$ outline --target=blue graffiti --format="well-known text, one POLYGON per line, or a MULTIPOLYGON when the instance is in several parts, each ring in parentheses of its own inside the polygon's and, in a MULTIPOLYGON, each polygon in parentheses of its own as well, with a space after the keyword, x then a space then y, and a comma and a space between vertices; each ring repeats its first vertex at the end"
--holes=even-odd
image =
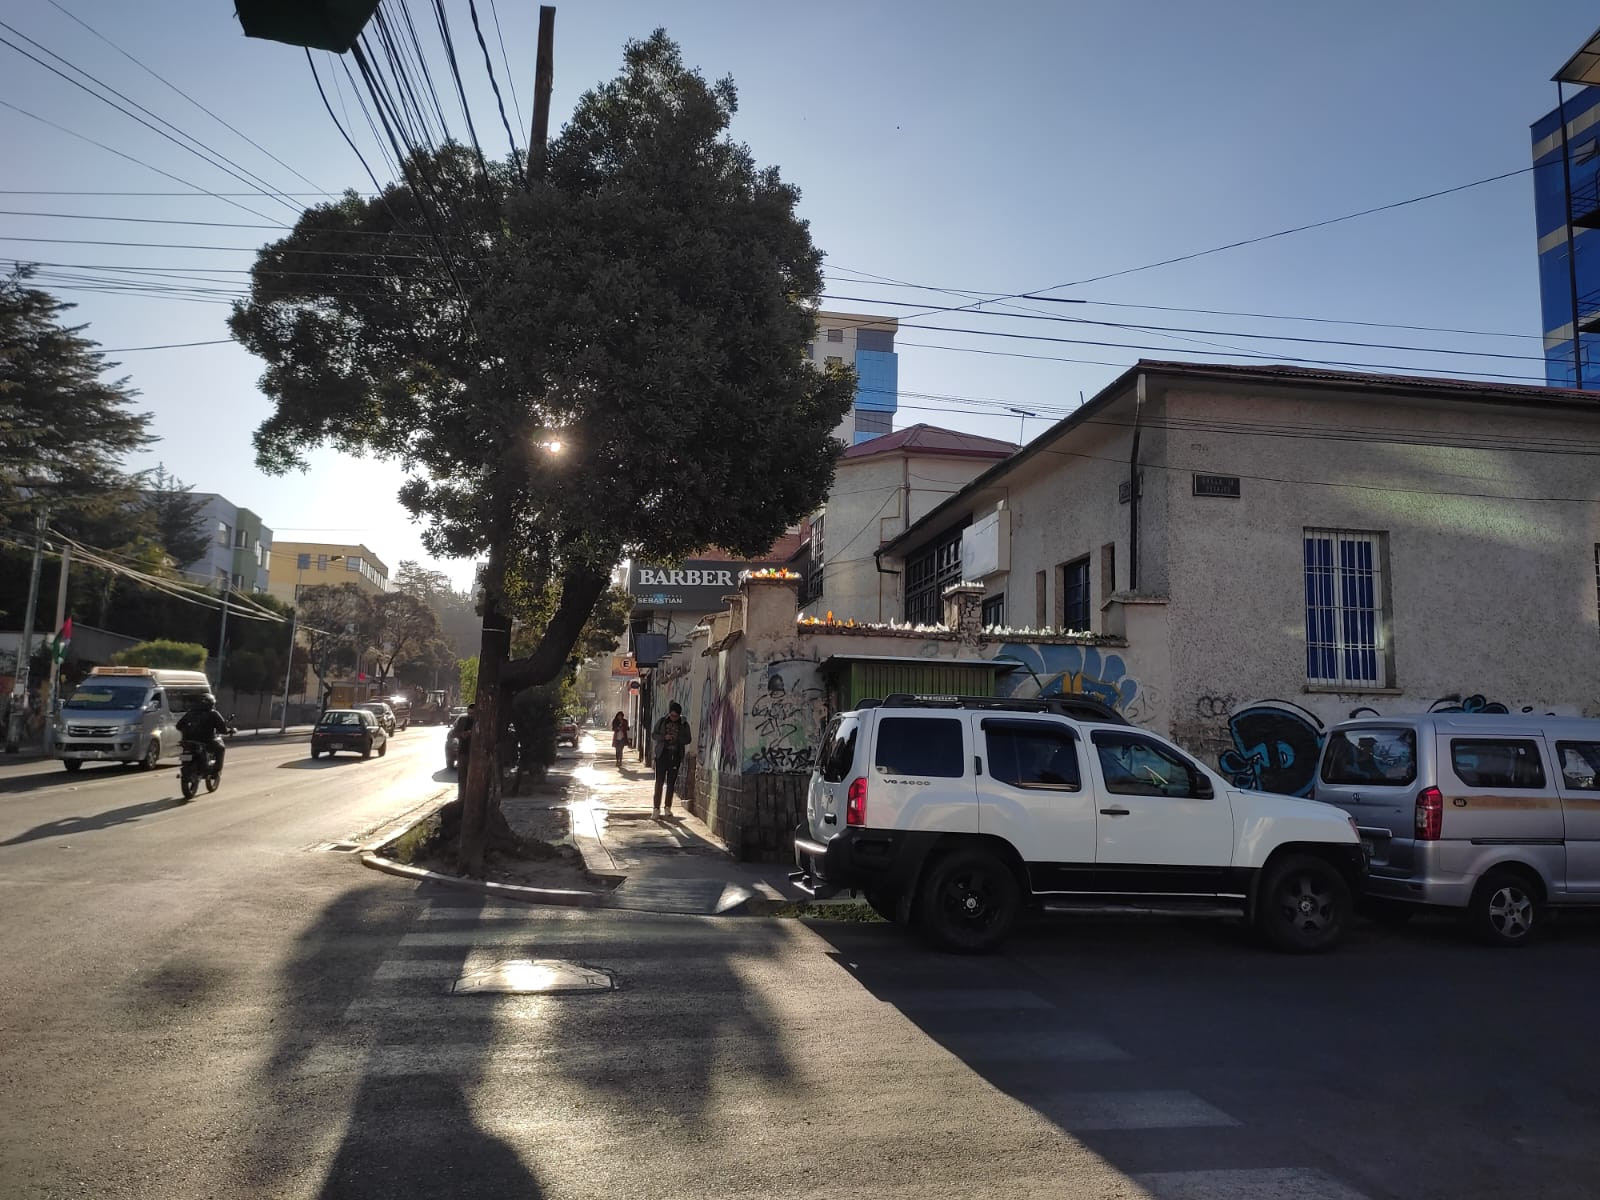
POLYGON ((1235 786, 1297 796, 1310 796, 1324 735, 1320 720, 1310 712, 1287 701, 1267 700, 1244 706, 1228 717, 1228 730, 1234 746, 1222 752, 1218 761, 1221 769, 1235 786))
MULTIPOLYGON (((1481 694, 1474 694, 1464 698, 1457 696, 1446 696, 1436 700, 1427 711, 1434 713, 1461 713, 1506 714, 1511 711, 1504 703, 1497 701, 1489 701, 1481 694)), ((1524 713, 1532 708, 1523 708, 1524 713)))
POLYGON ((1119 654, 1104 654, 1095 646, 1006 644, 996 656, 996 661, 1016 662, 1023 668, 1003 678, 999 687, 1009 695, 1047 696, 1085 695, 1121 711, 1135 700, 1139 690, 1137 681, 1128 674, 1126 664, 1119 654))

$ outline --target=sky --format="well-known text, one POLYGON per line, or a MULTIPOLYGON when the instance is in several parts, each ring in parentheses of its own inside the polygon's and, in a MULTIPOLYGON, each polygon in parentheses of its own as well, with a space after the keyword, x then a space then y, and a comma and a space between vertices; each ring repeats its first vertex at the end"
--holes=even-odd
MULTIPOLYGON (((815 3, 789 10, 728 0, 640 3, 557 4, 552 134, 585 90, 617 73, 624 43, 663 26, 708 78, 734 77, 741 101, 732 134, 802 190, 801 212, 829 266, 825 307, 901 316, 899 427, 922 421, 1013 440, 1033 437, 1140 357, 1303 362, 1542 380, 1531 179, 1526 173, 1378 214, 1152 269, 1105 275, 1521 170, 1530 164, 1528 125, 1555 105, 1550 76, 1593 31, 1600 9, 1568 0, 1509 6, 1498 0, 1351 0, 1332 6, 1272 0, 994 3, 815 3), (973 301, 1043 291, 1070 303, 973 301)), ((239 290, 255 248, 292 226, 298 205, 370 181, 321 102, 302 50, 242 36, 229 0, 40 0, 0 6, 0 36, 63 69, 21 34, 246 168, 292 202, 235 179, 0 43, 0 267, 17 258, 78 276, 119 265, 182 273, 217 268, 208 301, 51 287, 120 363, 161 441, 130 467, 156 466, 258 513, 281 539, 363 542, 390 567, 418 558, 469 584, 470 564, 432 561, 396 495, 402 467, 317 451, 307 472, 272 478, 257 470, 250 436, 272 407, 256 385, 262 364, 236 344, 126 349, 227 338, 227 293, 239 290), (197 108, 124 54, 199 101, 197 108), (255 229, 151 221, 270 225, 255 229)), ((478 0, 479 14, 518 142, 530 119, 537 4, 478 0)), ((445 0, 470 105, 486 154, 508 149, 465 0, 445 0)), ((314 54, 333 109, 384 182, 391 178, 334 56, 314 54)), ((427 43, 431 8, 412 0, 413 18, 427 43)))

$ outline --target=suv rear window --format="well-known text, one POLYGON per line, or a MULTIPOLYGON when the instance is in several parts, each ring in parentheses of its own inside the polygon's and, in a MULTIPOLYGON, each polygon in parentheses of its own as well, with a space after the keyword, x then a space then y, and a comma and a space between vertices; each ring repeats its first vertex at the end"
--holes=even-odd
POLYGON ((1450 741, 1452 766, 1457 777, 1469 787, 1512 788, 1535 789, 1545 787, 1545 777, 1537 741, 1522 739, 1454 739, 1450 741))
POLYGON ((835 717, 827 729, 818 756, 817 765, 822 779, 827 782, 842 782, 851 769, 854 760, 859 721, 855 716, 835 717))
POLYGON ((1069 730, 1041 722, 1000 721, 990 719, 983 722, 991 778, 1016 787, 1078 792, 1082 784, 1076 738, 1069 730))
POLYGON ((874 767, 881 773, 918 777, 961 778, 965 772, 965 758, 962 720, 950 718, 918 718, 886 717, 878 722, 874 767))
POLYGON ((1330 736, 1323 758, 1320 777, 1322 782, 1335 785, 1401 786, 1413 783, 1417 776, 1415 731, 1408 728, 1361 727, 1334 731, 1330 736))

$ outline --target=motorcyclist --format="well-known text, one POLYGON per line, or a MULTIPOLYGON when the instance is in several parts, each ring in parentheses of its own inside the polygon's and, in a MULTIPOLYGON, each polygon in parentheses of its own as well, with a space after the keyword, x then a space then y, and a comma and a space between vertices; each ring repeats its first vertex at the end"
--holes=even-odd
POLYGON ((214 698, 208 695, 202 695, 193 700, 188 710, 178 723, 178 729, 183 739, 198 743, 209 752, 212 767, 211 772, 220 777, 225 755, 224 736, 232 734, 234 730, 225 719, 217 712, 214 698))

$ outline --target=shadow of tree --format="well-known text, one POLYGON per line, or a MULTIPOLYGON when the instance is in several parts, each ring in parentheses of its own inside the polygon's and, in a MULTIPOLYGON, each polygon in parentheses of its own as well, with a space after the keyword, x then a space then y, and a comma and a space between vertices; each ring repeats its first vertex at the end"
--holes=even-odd
MULTIPOLYGON (((334 769, 341 766, 348 767, 360 762, 369 761, 358 754, 353 753, 341 758, 336 758, 330 755, 315 759, 307 758, 295 759, 278 764, 278 769, 303 770, 323 770, 334 769)), ((378 758, 374 753, 373 758, 378 758)))
POLYGON ((169 797, 126 806, 90 816, 64 817, 38 826, 0 842, 0 846, 14 845, 42 839, 80 834, 127 824, 187 803, 180 797, 169 797))
MULTIPOLYGON (((87 763, 83 768, 70 773, 56 765, 56 769, 23 775, 13 776, 0 780, 0 794, 22 793, 55 788, 70 788, 78 784, 96 782, 121 777, 137 779, 146 773, 137 770, 138 764, 111 763, 87 763)), ((175 769, 175 764, 165 760, 160 769, 175 769)))
MULTIPOLYGON (((494 1042, 485 1029, 475 1038, 449 1034, 454 1055, 448 1073, 421 1070, 397 1074, 382 1065, 395 1050, 394 1037, 409 1037, 403 1048, 422 1056, 438 1030, 425 1025, 409 1029, 403 1002, 393 1013, 364 1020, 350 1018, 350 1005, 371 992, 374 973, 410 930, 418 912, 417 896, 446 895, 451 906, 463 906, 460 894, 426 888, 402 892, 379 883, 353 888, 326 905, 299 937, 292 955, 281 967, 282 1032, 260 1076, 263 1119, 241 1171, 250 1186, 270 1192, 273 1184, 303 1166, 289 1148, 324 1144, 326 1113, 342 1105, 345 1125, 317 1195, 327 1200, 425 1200, 494 1195, 538 1198, 543 1194, 533 1173, 513 1146, 479 1126, 471 1098, 494 1042), (330 1073, 328 1061, 341 1065, 330 1073)), ((465 951, 451 955, 459 967, 465 951)))

